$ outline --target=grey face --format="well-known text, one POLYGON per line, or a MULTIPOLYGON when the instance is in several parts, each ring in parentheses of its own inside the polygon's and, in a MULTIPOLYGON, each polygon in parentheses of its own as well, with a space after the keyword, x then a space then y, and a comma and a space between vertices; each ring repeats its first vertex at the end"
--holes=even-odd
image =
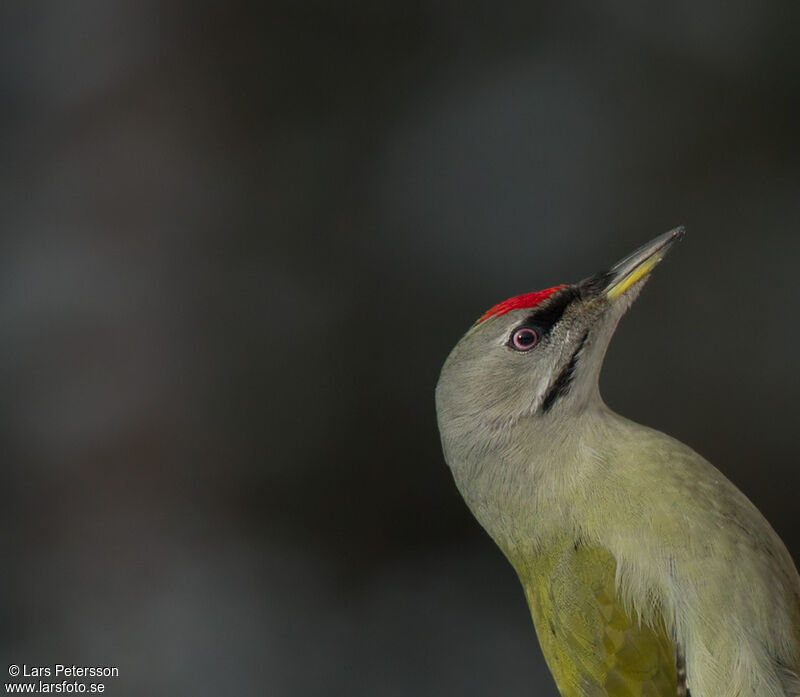
POLYGON ((437 407, 441 426, 442 421, 471 428, 481 427, 491 430, 502 430, 522 418, 550 418, 568 405, 575 409, 587 395, 586 385, 595 385, 602 355, 598 356, 599 342, 607 343, 610 334, 604 330, 610 307, 609 301, 595 290, 597 282, 590 280, 580 284, 562 288, 535 307, 518 309, 485 320, 474 325, 459 342, 445 362, 437 388, 437 407))
POLYGON ((463 453, 473 447, 484 447, 507 432, 522 420, 539 420, 542 426, 562 421, 600 399, 597 384, 604 355, 617 323, 639 293, 651 271, 684 232, 679 228, 657 238, 620 261, 609 270, 574 285, 562 287, 537 305, 497 314, 475 324, 458 343, 445 362, 436 390, 437 413, 446 457, 452 466, 451 456, 456 448, 463 453))

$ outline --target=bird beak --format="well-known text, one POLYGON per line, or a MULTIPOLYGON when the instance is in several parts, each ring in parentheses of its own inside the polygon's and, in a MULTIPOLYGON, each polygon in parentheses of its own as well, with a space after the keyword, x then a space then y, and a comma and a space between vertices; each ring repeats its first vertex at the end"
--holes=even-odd
POLYGON ((608 281, 604 291, 607 300, 613 301, 621 296, 636 283, 647 276, 664 257, 671 248, 685 233, 685 229, 681 226, 659 236, 636 250, 613 266, 607 274, 608 281))

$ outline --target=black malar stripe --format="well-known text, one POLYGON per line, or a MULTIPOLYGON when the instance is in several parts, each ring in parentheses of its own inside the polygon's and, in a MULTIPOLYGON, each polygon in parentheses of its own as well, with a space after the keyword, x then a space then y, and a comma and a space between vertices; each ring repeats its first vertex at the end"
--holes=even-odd
POLYGON ((573 353, 569 361, 565 366, 549 388, 542 402, 541 409, 542 413, 547 413, 552 407, 557 399, 567 394, 570 388, 577 364, 578 356, 587 339, 589 331, 587 330, 584 334, 576 349, 573 353))

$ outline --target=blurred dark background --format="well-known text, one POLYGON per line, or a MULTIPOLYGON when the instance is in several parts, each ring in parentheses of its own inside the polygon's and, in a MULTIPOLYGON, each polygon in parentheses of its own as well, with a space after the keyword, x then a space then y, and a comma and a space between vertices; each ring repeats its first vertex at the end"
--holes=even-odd
POLYGON ((89 1, 80 3, 4 3, 0 9, 0 206, 3 232, 0 259, 2 506, 1 670, 9 663, 118 665, 121 675, 107 685, 110 694, 429 695, 553 695, 517 579, 458 497, 440 453, 432 398, 438 370, 453 344, 483 310, 507 296, 585 277, 674 225, 686 224, 688 236, 659 270, 613 341, 602 382, 607 402, 620 412, 688 441, 746 491, 799 559, 797 434, 800 175, 800 5, 792 2, 454 2, 374 2, 235 4, 89 1))

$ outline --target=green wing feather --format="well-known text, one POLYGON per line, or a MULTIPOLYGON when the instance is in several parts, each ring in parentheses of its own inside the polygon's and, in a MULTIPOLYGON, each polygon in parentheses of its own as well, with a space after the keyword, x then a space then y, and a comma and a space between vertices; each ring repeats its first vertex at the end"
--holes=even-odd
POLYGON ((520 574, 545 658, 563 697, 675 697, 677 690, 675 649, 662 626, 651 628, 631 618, 620 603, 615 592, 616 561, 606 549, 577 545, 571 540, 565 540, 538 556, 534 565, 520 574))

